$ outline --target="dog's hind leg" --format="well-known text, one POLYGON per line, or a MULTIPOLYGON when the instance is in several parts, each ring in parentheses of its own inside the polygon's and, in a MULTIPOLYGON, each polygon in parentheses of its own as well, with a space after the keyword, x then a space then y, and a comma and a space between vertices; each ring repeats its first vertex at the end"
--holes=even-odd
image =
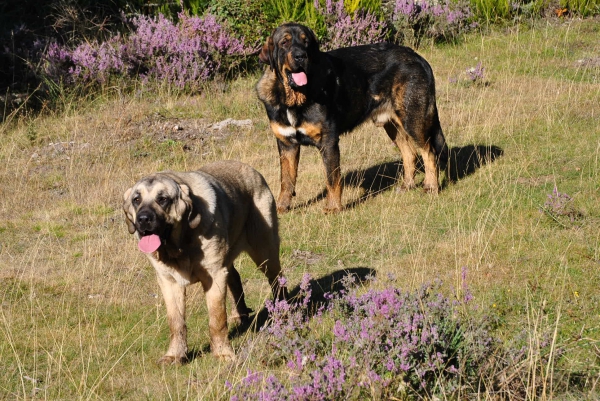
MULTIPOLYGON (((437 115, 437 111, 434 106, 434 115, 430 118, 424 120, 432 123, 428 128, 423 122, 415 124, 412 128, 416 138, 420 139, 419 147, 423 160, 425 172, 425 178, 423 182, 423 187, 425 192, 435 194, 439 193, 439 172, 441 164, 447 176, 447 148, 437 115)), ((418 122, 420 120, 414 119, 418 122)))
POLYGON ((245 250, 257 266, 266 276, 270 285, 274 298, 279 300, 287 298, 287 291, 281 271, 281 267, 279 255, 280 247, 277 212, 273 197, 265 181, 263 190, 257 191, 254 196, 254 205, 257 207, 250 212, 246 226, 246 235, 247 247, 245 250))
POLYGON ((420 149, 423 160, 425 171, 425 178, 423 184, 424 191, 430 193, 437 194, 439 190, 438 175, 439 177, 439 170, 436 153, 430 141, 429 141, 420 149))
POLYGON ((247 307, 241 279, 239 273, 232 263, 232 265, 228 267, 227 284, 229 295, 233 303, 233 309, 228 317, 228 321, 238 324, 247 322, 249 316, 253 311, 247 307))
POLYGON ((401 125, 401 124, 391 120, 384 124, 384 128, 387 134, 396 145, 401 153, 403 165, 403 182, 400 188, 402 190, 409 190, 415 188, 416 158, 416 150, 412 140, 401 125))
POLYGON ((247 252, 257 266, 266 276, 270 285, 274 299, 281 300, 287 298, 287 291, 281 270, 278 241, 269 232, 264 235, 257 235, 253 240, 249 240, 251 247, 247 252))
POLYGON ((264 273, 267 278, 270 285, 274 300, 282 300, 287 298, 287 288, 285 285, 285 281, 281 272, 280 262, 278 253, 263 248, 261 249, 255 249, 248 252, 250 256, 256 264, 259 269, 264 273))

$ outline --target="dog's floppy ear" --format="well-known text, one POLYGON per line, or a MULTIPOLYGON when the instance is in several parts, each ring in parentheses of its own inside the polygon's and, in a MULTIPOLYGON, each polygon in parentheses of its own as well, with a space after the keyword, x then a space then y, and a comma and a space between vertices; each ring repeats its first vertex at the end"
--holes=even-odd
POLYGON ((136 231, 135 225, 134 224, 133 217, 130 212, 131 205, 131 201, 130 196, 131 196, 132 188, 130 188, 125 192, 124 197, 124 201, 123 208, 129 233, 132 234, 136 231))
POLYGON ((264 63, 269 65, 272 71, 276 69, 276 66, 274 54, 274 43, 273 38, 271 35, 267 40, 263 46, 261 51, 259 55, 259 60, 264 63))
POLYGON ((182 207, 177 211, 182 217, 187 219, 190 228, 194 229, 198 227, 201 221, 201 214, 199 210, 195 207, 192 200, 190 196, 190 188, 184 184, 180 184, 180 199, 178 207, 182 207))
POLYGON ((317 56, 320 51, 319 46, 319 41, 316 35, 312 29, 306 28, 305 32, 309 38, 309 46, 308 51, 310 59, 314 62, 317 63, 319 59, 317 56))

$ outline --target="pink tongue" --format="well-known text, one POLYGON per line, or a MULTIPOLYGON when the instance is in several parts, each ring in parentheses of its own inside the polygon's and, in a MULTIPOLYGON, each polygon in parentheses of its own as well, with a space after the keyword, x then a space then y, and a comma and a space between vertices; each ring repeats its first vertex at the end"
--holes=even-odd
POLYGON ((298 73, 292 73, 292 77, 294 81, 294 83, 298 86, 303 86, 307 84, 307 77, 305 73, 304 72, 300 72, 298 73))
POLYGON ((141 238, 138 244, 138 248, 145 253, 151 253, 155 251, 160 247, 161 243, 160 236, 153 234, 151 235, 145 236, 141 238))

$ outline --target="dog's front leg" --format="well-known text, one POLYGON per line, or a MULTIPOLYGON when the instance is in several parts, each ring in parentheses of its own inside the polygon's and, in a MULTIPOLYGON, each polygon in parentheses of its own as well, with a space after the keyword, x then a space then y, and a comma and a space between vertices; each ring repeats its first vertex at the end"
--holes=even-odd
POLYGON ((295 196, 295 189, 300 153, 300 145, 298 144, 285 143, 279 139, 277 141, 280 160, 281 183, 281 187, 277 203, 277 209, 280 214, 290 210, 292 196, 295 196))
POLYGON ((206 296, 209 318, 209 331, 212 354, 216 356, 229 359, 233 359, 234 355, 234 351, 228 339, 227 315, 226 310, 227 282, 227 268, 223 267, 218 269, 211 274, 212 282, 208 285, 203 284, 206 296))
POLYGON ((326 204, 324 210, 327 213, 338 212, 342 210, 342 204, 341 200, 342 192, 342 188, 340 166, 340 154, 339 145, 337 140, 331 139, 331 141, 324 142, 319 148, 325 168, 327 192, 326 204))
POLYGON ((165 301, 170 332, 170 343, 167 352, 163 357, 159 359, 158 363, 167 365, 174 364, 181 364, 187 362, 187 328, 185 322, 185 287, 176 282, 172 277, 160 274, 158 274, 158 282, 162 292, 165 301))

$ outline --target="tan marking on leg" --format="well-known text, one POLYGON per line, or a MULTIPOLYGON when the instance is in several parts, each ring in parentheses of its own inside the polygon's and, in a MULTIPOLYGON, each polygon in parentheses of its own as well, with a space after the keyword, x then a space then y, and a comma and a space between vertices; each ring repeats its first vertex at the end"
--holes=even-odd
POLYGON ((414 181, 416 170, 416 150, 413 142, 404 129, 401 124, 400 121, 395 118, 393 120, 385 124, 384 127, 388 135, 394 142, 398 148, 402 156, 404 177, 403 182, 400 188, 402 190, 408 190, 415 187, 415 181, 414 181))
POLYGON ((304 122, 298 128, 303 134, 309 137, 318 144, 321 142, 322 134, 322 124, 316 124, 304 122))
POLYGON ((339 212, 343 209, 341 200, 343 188, 342 189, 341 175, 339 143, 335 143, 319 147, 323 163, 327 190, 326 204, 324 210, 327 213, 339 212))
POLYGON ((428 141, 421 150, 421 154, 423 159, 425 169, 424 190, 429 193, 437 194, 439 191, 438 177, 439 173, 439 168, 437 163, 435 154, 432 150, 429 142, 428 141))
POLYGON ((327 192, 326 205, 324 209, 325 213, 333 213, 341 211, 343 208, 341 200, 343 189, 341 182, 341 177, 338 179, 336 179, 333 186, 327 184, 327 192))
POLYGON ((297 174, 300 155, 300 145, 295 145, 285 146, 285 144, 278 143, 280 158, 280 177, 281 187, 277 202, 277 209, 280 214, 286 212, 290 209, 291 203, 291 199, 295 192, 295 187, 297 178, 297 174))

